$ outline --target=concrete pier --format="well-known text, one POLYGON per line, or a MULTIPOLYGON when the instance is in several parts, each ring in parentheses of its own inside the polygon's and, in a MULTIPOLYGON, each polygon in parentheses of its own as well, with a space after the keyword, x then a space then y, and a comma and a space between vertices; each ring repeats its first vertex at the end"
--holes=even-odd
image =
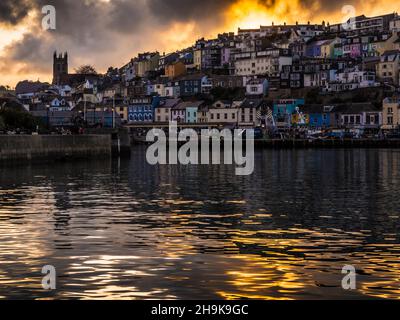
POLYGON ((35 136, 21 135, 0 135, 0 163, 16 163, 26 161, 57 161, 81 158, 86 158, 111 157, 111 135, 39 135, 35 136))

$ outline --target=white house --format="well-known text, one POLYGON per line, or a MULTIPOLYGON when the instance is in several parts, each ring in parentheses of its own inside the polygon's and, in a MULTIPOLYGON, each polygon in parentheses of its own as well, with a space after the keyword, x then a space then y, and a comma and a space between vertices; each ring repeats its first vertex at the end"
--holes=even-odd
POLYGON ((179 81, 172 81, 174 82, 169 82, 169 83, 165 85, 165 97, 167 97, 176 98, 180 96, 180 88, 179 81))
POLYGON ((261 78, 257 79, 250 79, 246 84, 246 95, 250 96, 252 95, 259 96, 263 96, 267 95, 268 91, 268 80, 264 78, 261 78))
POLYGON ((64 99, 54 98, 50 103, 50 107, 52 111, 70 111, 71 109, 69 102, 64 99))
POLYGON ((353 90, 358 88, 362 88, 375 87, 380 85, 376 81, 376 76, 375 72, 365 71, 361 71, 356 68, 353 69, 346 70, 343 72, 337 73, 334 78, 334 80, 326 84, 326 91, 331 92, 336 92, 340 91, 353 90))
POLYGON ((240 53, 235 55, 235 75, 243 76, 256 75, 262 75, 277 76, 281 72, 284 65, 292 65, 292 57, 287 49, 274 48, 265 51, 255 52, 246 52, 240 53))
POLYGON ((238 121, 238 104, 232 103, 232 101, 219 100, 214 103, 208 108, 208 112, 207 117, 209 123, 223 123, 236 124, 238 121))

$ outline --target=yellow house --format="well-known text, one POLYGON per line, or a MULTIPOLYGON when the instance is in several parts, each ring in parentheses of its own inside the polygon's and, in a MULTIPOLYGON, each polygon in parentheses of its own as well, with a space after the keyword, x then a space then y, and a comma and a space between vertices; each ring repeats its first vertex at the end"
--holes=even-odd
POLYGON ((194 51, 193 58, 194 63, 193 63, 195 67, 199 70, 201 70, 202 62, 202 50, 200 49, 198 49, 194 51))
POLYGON ((383 100, 383 118, 382 129, 388 130, 392 129, 396 129, 399 127, 400 123, 400 98, 387 98, 383 100))
POLYGON ((380 57, 380 61, 376 67, 376 71, 378 79, 383 82, 387 82, 398 87, 399 83, 400 61, 400 50, 390 50, 392 51, 387 51, 380 57))
POLYGON ((126 122, 128 122, 128 105, 119 105, 115 107, 115 113, 119 115, 121 119, 121 121, 126 122))
POLYGON ((385 53, 386 51, 395 50, 399 50, 400 48, 400 32, 394 32, 391 37, 390 37, 385 41, 381 43, 383 44, 379 47, 378 51, 380 54, 381 55, 385 53))
POLYGON ((321 46, 321 58, 333 58, 334 56, 334 47, 335 45, 340 43, 341 41, 341 39, 340 38, 336 38, 334 39, 326 40, 321 46))
POLYGON ((156 53, 149 53, 139 54, 138 61, 138 74, 136 74, 140 77, 142 77, 149 71, 155 71, 159 64, 159 60, 160 56, 158 52, 154 52, 156 53))
POLYGON ((184 63, 180 61, 177 61, 166 66, 165 69, 165 76, 166 76, 171 79, 173 79, 186 74, 186 67, 184 63))

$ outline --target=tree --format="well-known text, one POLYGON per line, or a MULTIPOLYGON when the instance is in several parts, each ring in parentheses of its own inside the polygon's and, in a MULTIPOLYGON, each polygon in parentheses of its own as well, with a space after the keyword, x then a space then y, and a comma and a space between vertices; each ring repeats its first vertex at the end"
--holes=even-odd
POLYGON ((75 72, 78 74, 90 75, 97 74, 97 72, 93 66, 91 65, 83 65, 76 69, 75 68, 75 72))
POLYGON ((5 123, 4 120, 2 116, 0 116, 0 131, 4 131, 6 126, 5 127, 5 123))

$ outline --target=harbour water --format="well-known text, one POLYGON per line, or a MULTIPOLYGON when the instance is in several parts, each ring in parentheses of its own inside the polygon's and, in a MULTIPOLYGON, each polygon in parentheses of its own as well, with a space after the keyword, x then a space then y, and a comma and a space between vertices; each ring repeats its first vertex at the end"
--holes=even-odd
POLYGON ((255 170, 252 176, 235 176, 235 165, 195 166, 151 166, 146 163, 144 146, 133 147, 131 159, 90 161, 11 167, 1 167, 0 175, 0 298, 21 299, 320 299, 341 299, 400 298, 400 150, 380 149, 339 149, 257 150, 255 154, 255 170), (342 267, 351 264, 357 269, 357 290, 347 292, 341 288, 342 267), (45 265, 55 266, 57 274, 57 289, 52 291, 43 290, 41 269, 45 265))

